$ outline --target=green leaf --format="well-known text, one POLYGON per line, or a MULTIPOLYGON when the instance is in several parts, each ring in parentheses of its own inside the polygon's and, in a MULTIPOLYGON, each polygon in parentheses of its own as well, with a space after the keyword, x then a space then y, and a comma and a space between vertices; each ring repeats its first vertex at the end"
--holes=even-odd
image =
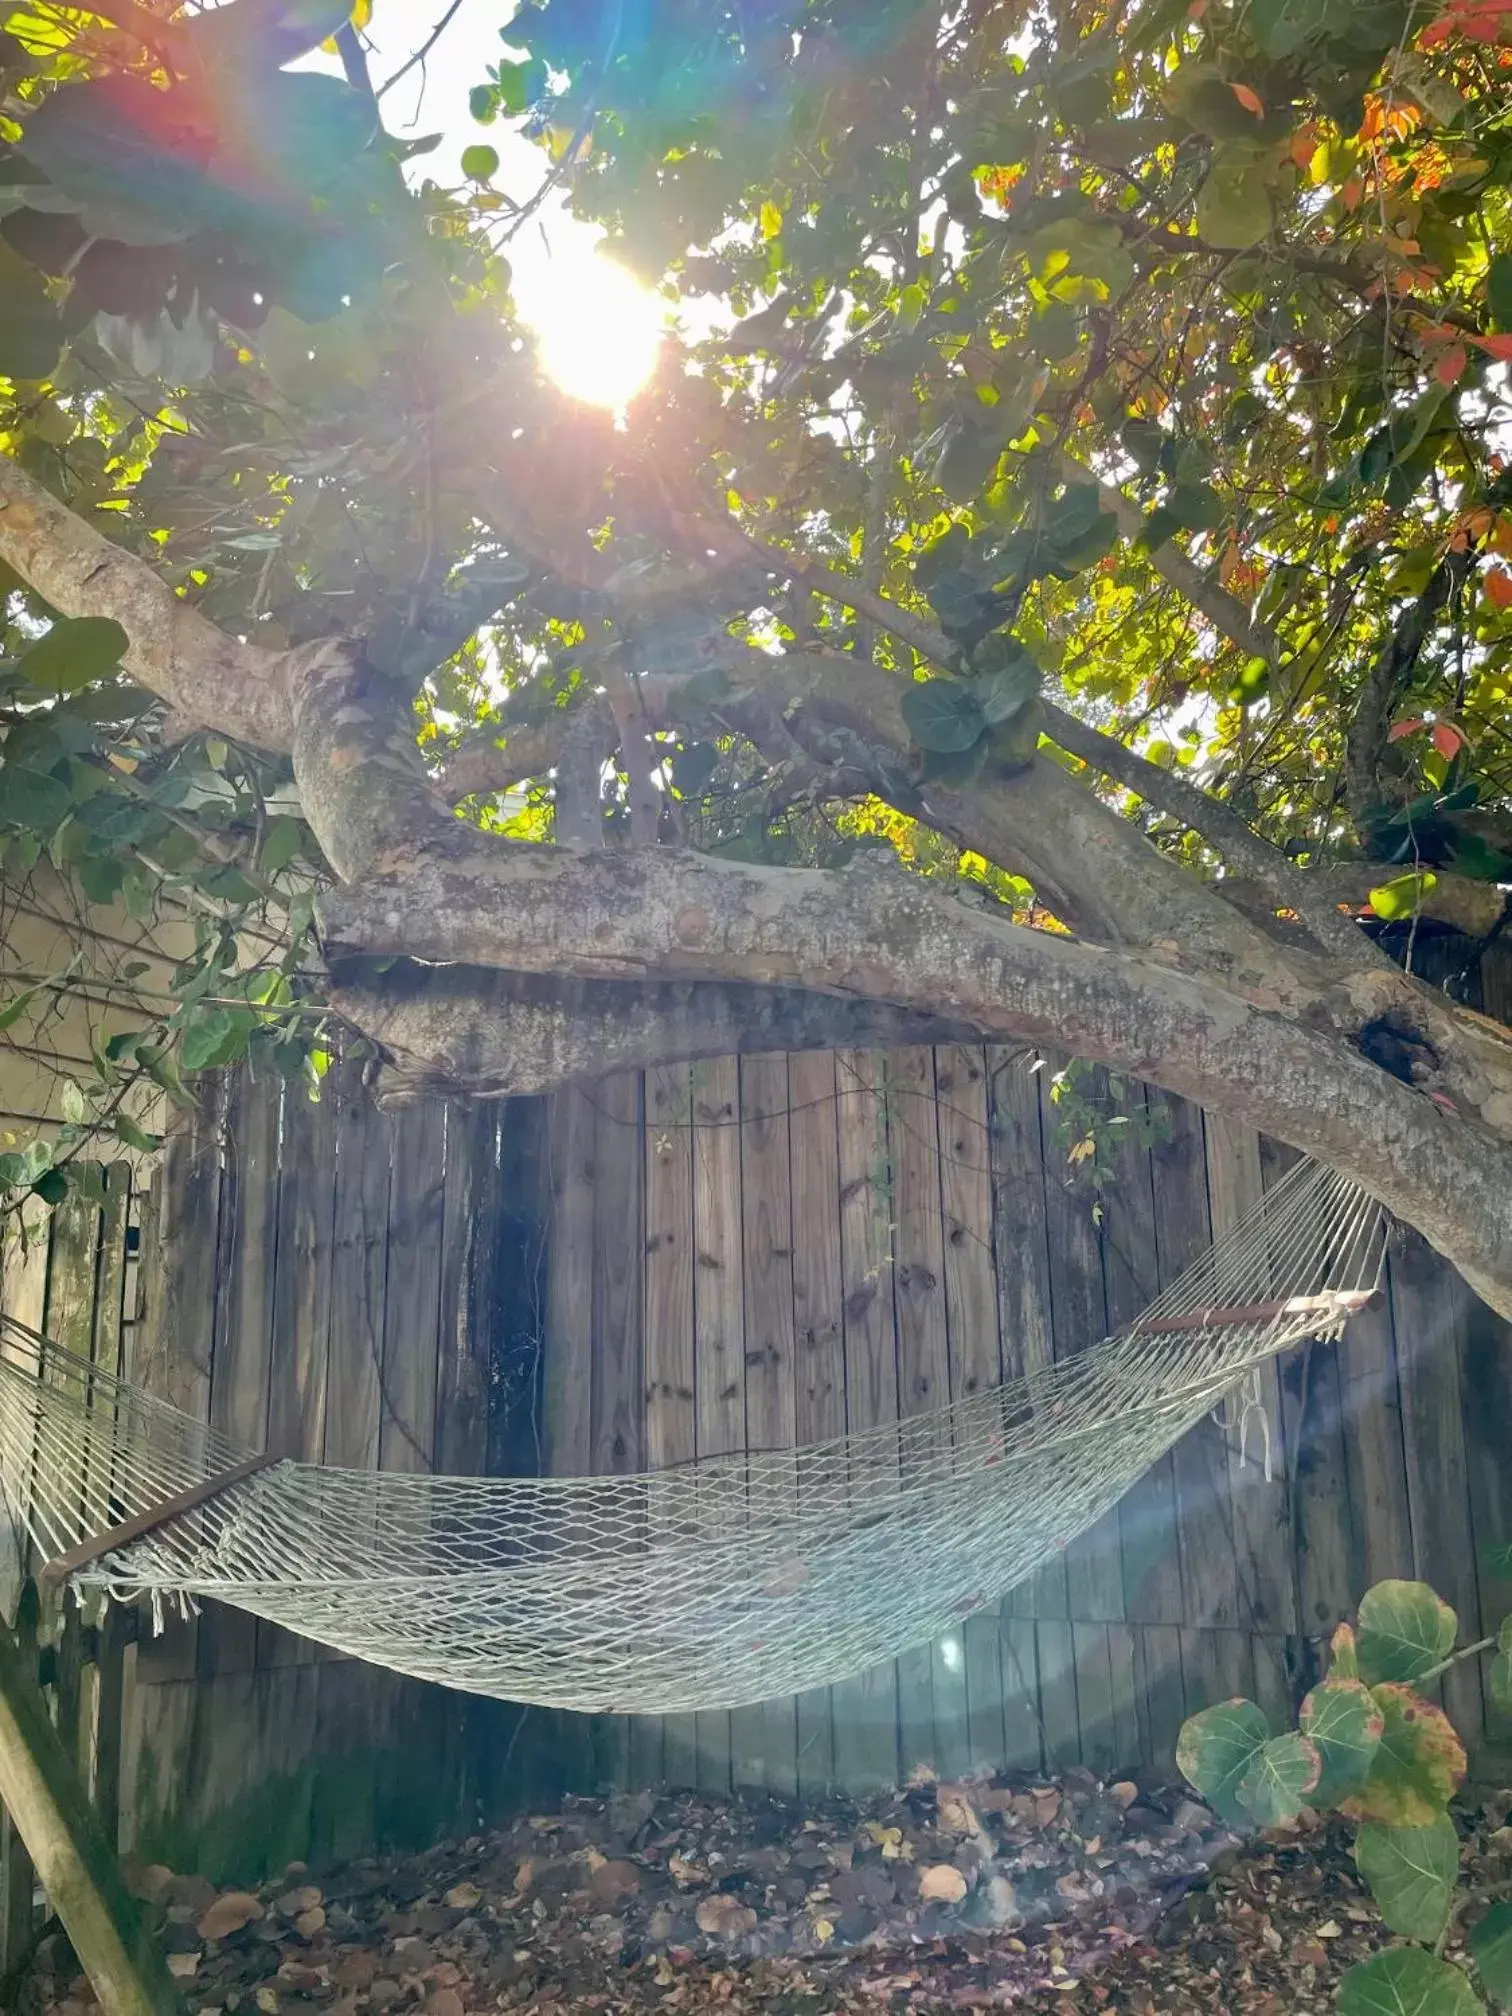
POLYGON ((1388 923, 1417 915, 1425 898, 1437 887, 1438 878, 1434 873, 1425 871, 1401 876, 1369 890, 1368 901, 1376 916, 1388 923))
POLYGON ((471 88, 469 95, 469 111, 475 122, 486 125, 494 122, 497 115, 498 101, 494 85, 481 84, 471 88))
POLYGON ((65 694, 109 676, 116 670, 130 643, 122 626, 109 618, 56 618, 49 630, 31 644, 16 663, 15 671, 30 684, 48 692, 65 694))
POLYGON ((1490 1674, 1490 1685, 1493 1703, 1502 1712, 1512 1712, 1512 1652, 1501 1650, 1493 1657, 1490 1674))
POLYGON ((1358 1655, 1360 1676, 1368 1684, 1417 1681, 1452 1651, 1458 1626, 1455 1612, 1427 1585, 1418 1581, 1386 1580, 1374 1585, 1361 1600, 1358 1618, 1358 1655))
POLYGON ((1463 1971, 1414 1946, 1390 1948, 1349 1969, 1340 1981, 1336 2003, 1338 2016, 1483 2016, 1483 2008, 1463 1971))
POLYGON ((90 902, 103 905, 111 903, 119 893, 125 878, 125 865, 113 856, 87 856, 78 862, 76 871, 81 888, 90 902))
POLYGON ((6 246, 0 246, 0 376, 25 380, 49 378, 63 349, 64 331, 58 312, 48 298, 40 275, 6 246))
POLYGON ((60 1094, 60 1104, 65 1120, 77 1124, 83 1122, 86 1117, 87 1109, 83 1093, 77 1082, 71 1079, 65 1079, 61 1087, 60 1094))
POLYGON ((1341 1674, 1336 1654, 1334 1673, 1306 1696, 1300 1712, 1299 1728, 1317 1746, 1322 1762, 1322 1774, 1317 1789, 1316 1805, 1331 1804, 1367 1779, 1384 1730, 1384 1717, 1369 1691, 1359 1680, 1341 1674))
POLYGON ((913 742, 922 750, 941 753, 959 753, 970 749, 983 737, 988 723, 982 705, 972 687, 960 679, 941 677, 909 684, 902 696, 899 707, 913 742))
POLYGON ((1438 1938, 1447 1922, 1459 1870, 1460 1852, 1457 1831, 1447 1815, 1442 1813, 1429 1826, 1395 1827, 1366 1822, 1359 1828, 1354 1849, 1358 1869, 1370 1888, 1387 1928, 1401 1935, 1430 1945, 1438 1938))
POLYGON ((1222 249, 1243 250, 1267 235, 1271 228, 1270 162, 1247 144, 1215 149, 1208 176, 1197 196, 1195 206, 1198 233, 1207 243, 1222 249))
POLYGON ((1512 2007, 1512 1902, 1503 1901, 1493 1904, 1468 1935, 1468 1946, 1484 1988, 1493 2001, 1504 2007, 1512 2007))
POLYGON ((995 726, 1017 714, 1038 691, 1041 683, 1041 671, 1035 660, 1010 637, 999 634, 988 638, 972 656, 976 675, 973 685, 988 724, 995 726))
POLYGON ((300 854, 303 840, 303 822, 285 815, 276 815, 268 821, 258 866, 262 874, 269 877, 275 876, 300 854))
POLYGON ((1259 1751, 1270 1739, 1269 1724, 1263 1712, 1253 1703, 1237 1697, 1191 1717, 1182 1726, 1175 1756, 1179 1770, 1221 1817, 1237 1824, 1248 1819, 1248 1810, 1239 1799, 1240 1785, 1259 1751))
POLYGON ((113 1116, 112 1125, 117 1137, 127 1145, 142 1153, 154 1153, 162 1146, 162 1137, 147 1131, 127 1115, 118 1112, 113 1116))
POLYGON ((30 1186, 33 1194, 52 1207, 62 1203, 69 1194, 69 1175, 61 1168, 54 1167, 46 1170, 30 1186))
POLYGON ((33 985, 14 996, 0 1008, 0 1032, 14 1025, 44 991, 40 985, 33 985))
POLYGON ((1393 1825, 1428 1826, 1442 1813, 1464 1776, 1467 1762, 1463 1745, 1445 1713, 1405 1684, 1383 1683, 1370 1690, 1385 1723, 1369 1776, 1362 1787, 1338 1804, 1347 1817, 1393 1825))
POLYGON ((245 1031, 229 1010, 217 1008, 197 1015, 184 1026, 180 1043, 180 1059, 184 1069, 191 1071, 212 1068, 231 1062, 245 1048, 245 1031))
POLYGON ((1221 498, 1208 484, 1178 484, 1172 491, 1166 507, 1181 528, 1194 531, 1209 530, 1223 523, 1227 514, 1221 498))
POLYGON ((1294 1819, 1321 1777, 1322 1761, 1317 1747, 1304 1735, 1291 1730, 1266 1742, 1253 1757, 1238 1787, 1238 1799, 1262 1826, 1278 1825, 1294 1819))
POLYGON ((1486 279, 1487 300, 1494 328, 1501 332, 1512 332, 1512 253, 1500 252, 1490 261, 1486 279))
POLYGON ((68 786, 52 775, 23 763, 7 761, 0 768, 0 826, 20 827, 44 834, 51 833, 69 813, 73 801, 68 786))
POLYGON ((540 65, 527 59, 522 61, 500 61, 496 71, 498 101, 507 115, 516 116, 524 112, 536 93, 540 79, 540 65))
POLYGON ((493 147, 485 143, 475 143, 464 149, 461 158, 462 171, 471 180, 481 183, 489 181, 498 170, 500 163, 499 155, 493 147))

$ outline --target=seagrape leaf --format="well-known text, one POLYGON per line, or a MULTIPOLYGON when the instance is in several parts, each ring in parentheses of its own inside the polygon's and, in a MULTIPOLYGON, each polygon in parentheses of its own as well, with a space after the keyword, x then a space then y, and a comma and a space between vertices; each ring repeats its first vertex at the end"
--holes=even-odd
POLYGON ((1467 1757, 1462 1743, 1445 1713, 1404 1684, 1383 1683, 1370 1691, 1385 1720, 1382 1735, 1369 1775, 1361 1788, 1341 1802, 1340 1809, 1347 1817, 1390 1825, 1428 1826, 1439 1816, 1464 1777, 1467 1757))
POLYGON ((1316 1789, 1316 1805, 1330 1804, 1362 1783, 1369 1774, 1385 1726, 1384 1717, 1366 1686, 1356 1679, 1331 1676, 1308 1694, 1302 1705, 1298 1727, 1318 1748, 1323 1772, 1316 1789))
POLYGON ((1385 1580, 1371 1587, 1361 1601, 1358 1618, 1358 1654, 1360 1675, 1368 1684, 1417 1681, 1453 1650, 1457 1627, 1455 1612, 1427 1585, 1417 1581, 1385 1580))
POLYGON ((1240 1785, 1260 1749, 1270 1738, 1270 1726, 1262 1710, 1249 1700, 1235 1698, 1191 1716, 1181 1728, 1175 1761, 1184 1776, 1223 1818, 1240 1825, 1251 1816, 1239 1797, 1240 1785))
POLYGON ((51 774, 21 762, 7 761, 0 768, 0 827, 11 826, 49 834, 68 814, 73 801, 68 786, 51 774))
POLYGON ((45 691, 64 694, 109 676, 118 666, 130 643, 123 627, 112 619, 98 617, 56 618, 49 629, 25 650, 13 669, 24 681, 45 691))
POLYGON ((1262 1826, 1278 1825, 1296 1818, 1321 1777, 1322 1761, 1318 1749, 1307 1737, 1293 1730, 1269 1740, 1253 1756, 1238 1787, 1239 1800, 1262 1826))
POLYGON ((1398 1827, 1367 1823, 1360 1827, 1355 1844, 1355 1860, 1389 1929, 1405 1937, 1428 1943, 1435 1941, 1446 1925, 1458 1875, 1460 1854, 1457 1831, 1446 1813, 1426 1827, 1398 1827))
POLYGON ((1512 1903, 1504 1901, 1493 1904, 1469 1934, 1468 1944, 1483 1986, 1494 2001, 1503 2007, 1512 2007, 1512 1903))
POLYGON ((914 682, 907 687, 900 701, 900 710, 913 741, 922 751, 952 753, 968 751, 982 738, 988 722, 981 703, 969 683, 953 678, 936 678, 924 683, 914 682))
POLYGON ((1348 1970, 1339 1984, 1336 2006, 1340 2016, 1483 2016, 1483 2007, 1463 1971, 1417 1947, 1393 1947, 1348 1970))
POLYGON ((1267 235, 1271 228, 1270 162, 1249 147, 1237 145, 1215 151, 1206 181, 1196 197, 1195 208, 1199 235, 1209 243, 1223 249, 1243 250, 1267 235))

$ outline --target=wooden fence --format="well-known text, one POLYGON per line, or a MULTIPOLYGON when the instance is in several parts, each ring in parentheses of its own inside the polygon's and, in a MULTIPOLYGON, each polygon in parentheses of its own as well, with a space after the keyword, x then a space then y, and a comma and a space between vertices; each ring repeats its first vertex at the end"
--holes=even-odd
MULTIPOLYGON (((1219 1233, 1252 1207, 1291 1157, 1246 1129, 1137 1085, 1126 1100, 1163 1116, 1155 1146, 1124 1146, 1115 1176, 1099 1193, 1077 1182, 1055 1137, 1054 1059, 977 1047, 745 1059, 619 1078, 550 1101, 545 1454, 553 1471, 625 1471, 749 1447, 798 1444, 925 1411, 1036 1364, 1067 1358, 1134 1317, 1219 1233)), ((597 1738, 602 1769, 617 1782, 858 1789, 898 1780, 923 1763, 947 1774, 999 1765, 1169 1763, 1182 1716, 1237 1691, 1283 1713, 1317 1673, 1322 1642, 1373 1579, 1423 1575, 1453 1604, 1473 1637, 1512 1608, 1512 1584, 1487 1567, 1487 1548, 1512 1538, 1512 1335, 1413 1234, 1393 1236, 1386 1304, 1359 1318, 1338 1346, 1303 1348, 1263 1372, 1265 1437, 1205 1423, 1162 1459, 1116 1510, 992 1614, 847 1685, 728 1714, 622 1719, 597 1738)), ((1448 1678, 1449 1706, 1471 1737, 1495 1736, 1473 1667, 1448 1678)), ((1512 1005, 1512 957, 1499 952, 1481 977, 1478 1004, 1504 1017, 1512 1005)))
MULTIPOLYGON (((177 1124, 150 1183, 124 1166, 104 1172, 97 1196, 70 1201, 26 1252, 8 1248, 0 1306, 251 1444, 311 1461, 472 1474, 634 1470, 739 1447, 810 1441, 906 1415, 1080 1349, 1133 1316, 1260 1193, 1286 1156, 1241 1128, 1136 1085, 1123 1098, 1165 1116, 1154 1146, 1125 1145, 1101 1194, 1071 1183, 1049 1096, 1054 1060, 982 1047, 716 1061, 496 1108, 426 1105, 385 1117, 349 1082, 317 1105, 275 1083, 233 1079, 177 1124)), ((1512 1351, 1508 1331, 1412 1236, 1396 1238, 1387 1299, 1332 1348, 1293 1353, 1264 1378, 1271 1463, 1211 1422, 1195 1431, 1065 1557, 955 1634, 842 1686, 725 1715, 598 1719, 520 1712, 355 1665, 219 1606, 104 1641, 88 1615, 42 1619, 60 1702, 128 1851, 221 1876, 369 1851, 607 1782, 866 1789, 912 1770, 1084 1763, 1101 1770, 1167 1760, 1182 1715, 1235 1690, 1282 1709, 1316 1670, 1319 1641, 1380 1575, 1423 1574, 1477 1634, 1512 1607, 1512 1584, 1486 1567, 1487 1546, 1512 1540, 1512 1351)), ((1493 1737, 1474 1670, 1456 1669, 1448 1702, 1465 1729, 1493 1737)), ((1474 1003, 1505 1019, 1512 1008, 1512 956, 1497 954, 1477 981, 1474 1003)), ((25 1561, 0 1548, 0 1593, 12 1611, 25 1561)), ((28 1888, 11 1852, 0 1881, 28 1888)))
MULTIPOLYGON (((135 1187, 128 1167, 106 1171, 98 1201, 70 1199, 24 1250, 8 1245, 0 1308, 255 1447, 329 1464, 469 1473, 536 1463, 531 1442, 539 1298, 530 1285, 541 1212, 523 1222, 513 1197, 532 1194, 519 1170, 534 1152, 534 1109, 427 1106, 382 1116, 354 1080, 314 1106, 300 1092, 242 1077, 212 1088, 199 1113, 175 1122, 161 1165, 135 1187)), ((591 1755, 553 1723, 549 1740, 518 1741, 520 1714, 339 1658, 239 1612, 208 1603, 198 1615, 144 1618, 104 1696, 119 1757, 121 1846, 142 1858, 245 1878, 294 1858, 326 1862, 476 1821, 480 1807, 555 1796, 567 1782, 585 1784, 591 1755)), ((73 1605, 44 1617, 41 1634, 67 1673, 79 1615, 73 1605)), ((0 1559, 6 1615, 13 1615, 27 1558, 14 1530, 0 1559)))

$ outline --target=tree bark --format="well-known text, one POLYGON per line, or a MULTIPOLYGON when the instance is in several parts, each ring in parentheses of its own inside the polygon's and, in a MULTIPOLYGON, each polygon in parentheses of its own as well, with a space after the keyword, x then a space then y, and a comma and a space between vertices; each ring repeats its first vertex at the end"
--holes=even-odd
MULTIPOLYGON (((950 794, 897 768, 911 758, 896 718, 899 681, 851 657, 742 658, 748 698, 764 699, 748 660, 772 682, 761 719, 820 752, 838 720, 865 761, 890 766, 932 823, 1001 860, 1027 859, 1108 935, 1103 945, 1025 928, 975 909, 897 865, 823 872, 746 866, 663 846, 623 851, 514 844, 459 821, 421 762, 401 699, 366 667, 359 646, 341 638, 275 655, 223 638, 136 562, 0 462, 0 552, 70 614, 114 614, 129 630, 134 673, 190 718, 291 749, 304 812, 340 883, 322 902, 324 938, 341 987, 344 961, 396 957, 532 977, 558 1000, 544 1015, 530 985, 511 996, 450 973, 445 1031, 400 1001, 390 1025, 397 1048, 439 1048, 446 1070, 483 1069, 513 1011, 537 1017, 533 1049, 543 1073, 564 1067, 558 1038, 581 982, 633 990, 646 1004, 629 1038, 640 1062, 687 1054, 686 1009, 658 1027, 655 1011, 690 995, 710 1041, 733 1047, 784 1020, 744 990, 777 990, 803 1027, 822 1021, 815 996, 913 1028, 943 1023, 989 1037, 1071 1049, 1240 1118, 1338 1167, 1419 1228, 1501 1313, 1512 1312, 1512 1053, 1444 1012, 1454 1054, 1433 1060, 1435 1099, 1371 1064, 1353 1040, 1406 981, 1284 946, 1156 852, 1093 795, 1043 759, 979 792, 950 794)), ((932 628, 875 597, 877 620, 934 653, 932 628)), ((578 997, 584 1028, 608 1029, 614 996, 578 997)), ((381 1022, 372 982, 346 981, 353 1014, 381 1022)), ((830 594, 826 569, 792 570, 830 594)))

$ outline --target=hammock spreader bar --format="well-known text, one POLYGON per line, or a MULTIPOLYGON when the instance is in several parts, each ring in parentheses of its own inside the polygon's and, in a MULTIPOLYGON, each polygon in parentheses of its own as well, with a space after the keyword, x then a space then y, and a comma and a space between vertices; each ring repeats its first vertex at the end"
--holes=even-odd
POLYGON ((274 1465, 280 1458, 264 1453, 250 1457, 81 1542, 44 1564, 38 1579, 43 1587, 58 1585, 75 1572, 114 1551, 138 1541, 181 1516, 202 1507, 238 1483, 274 1465))

